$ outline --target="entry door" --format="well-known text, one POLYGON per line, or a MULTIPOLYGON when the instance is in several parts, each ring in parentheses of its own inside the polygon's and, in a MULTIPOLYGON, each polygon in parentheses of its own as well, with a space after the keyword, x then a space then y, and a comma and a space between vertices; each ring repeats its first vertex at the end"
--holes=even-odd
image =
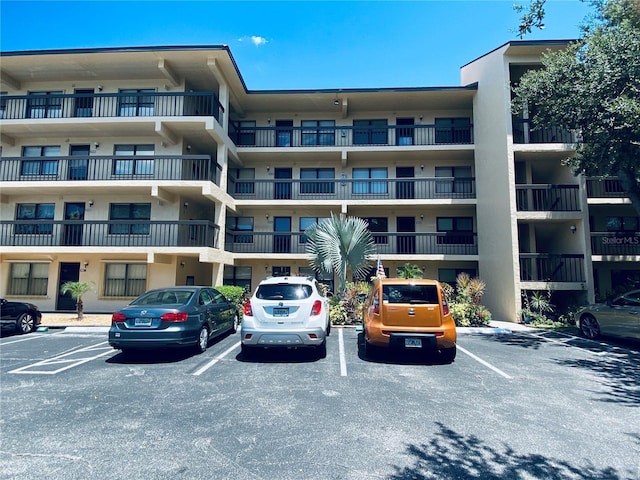
POLYGON ((411 199, 415 198, 415 183, 413 179, 414 177, 414 167, 397 167, 396 170, 397 185, 396 190, 396 198, 401 199, 411 199), (401 181, 400 178, 409 178, 412 180, 401 181))
POLYGON ((291 199, 292 191, 292 168, 275 168, 274 172, 274 176, 276 180, 274 184, 274 199, 291 199))
POLYGON ((396 121, 397 128, 396 133, 396 145, 414 145, 414 118, 397 118, 396 121))
POLYGON ((415 235, 400 235, 400 233, 408 232, 415 233, 415 217, 397 217, 397 231, 399 234, 397 237, 397 252, 400 254, 416 254, 416 239, 415 235))
POLYGON ((292 147, 293 127, 293 120, 276 120, 276 146, 281 147, 292 147))
POLYGON ((287 232, 287 234, 274 234, 273 253, 290 253, 291 247, 291 217, 274 217, 274 232, 287 232))
POLYGON ((65 203, 65 210, 64 217, 65 223, 63 233, 63 245, 70 246, 77 246, 83 244, 83 228, 85 208, 85 203, 65 203))
POLYGON ((57 295, 56 310, 61 311, 76 311, 76 302, 69 293, 63 294, 60 293, 60 289, 63 284, 69 281, 75 282, 79 281, 80 263, 60 263, 60 272, 57 291, 57 295))
POLYGON ((88 161, 90 153, 90 149, 89 145, 72 145, 70 148, 70 155, 77 158, 73 158, 69 160, 69 166, 67 176, 68 180, 86 180, 88 177, 88 161))

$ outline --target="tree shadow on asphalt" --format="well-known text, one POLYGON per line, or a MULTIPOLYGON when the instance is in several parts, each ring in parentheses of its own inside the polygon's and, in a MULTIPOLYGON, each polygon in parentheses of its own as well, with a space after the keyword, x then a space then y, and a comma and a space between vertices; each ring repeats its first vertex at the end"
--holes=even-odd
POLYGON ((605 338, 597 340, 590 340, 580 337, 569 337, 550 331, 536 335, 526 334, 517 334, 495 337, 484 337, 490 341, 497 341, 506 345, 537 349, 546 344, 553 342, 561 348, 576 347, 582 351, 596 355, 589 358, 575 358, 549 359, 563 366, 588 370, 599 376, 601 389, 592 392, 598 401, 609 402, 631 406, 640 406, 640 356, 639 343, 632 340, 623 339, 605 338))
POLYGON ((517 452, 507 445, 498 448, 488 445, 476 436, 464 435, 437 423, 439 429, 427 443, 408 445, 405 454, 413 458, 413 465, 403 467, 393 466, 395 472, 387 480, 468 479, 497 480, 519 480, 523 478, 531 478, 551 480, 618 480, 634 478, 634 472, 622 473, 613 468, 599 468, 589 463, 581 464, 538 454, 527 453, 523 454, 517 452))

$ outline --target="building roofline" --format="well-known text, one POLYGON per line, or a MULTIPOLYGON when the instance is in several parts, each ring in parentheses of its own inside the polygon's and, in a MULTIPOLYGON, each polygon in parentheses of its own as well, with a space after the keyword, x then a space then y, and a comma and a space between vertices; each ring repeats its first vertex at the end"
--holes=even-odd
POLYGON ((412 92, 445 91, 477 90, 479 84, 475 82, 466 86, 423 87, 383 87, 361 88, 342 88, 320 89, 313 89, 263 90, 248 90, 247 93, 251 95, 256 94, 330 94, 363 93, 388 92, 391 93, 396 92, 401 93, 412 92))
POLYGON ((577 39, 558 39, 554 40, 511 40, 491 50, 468 62, 459 68, 463 68, 505 47, 532 46, 538 46, 542 47, 547 46, 565 46, 577 41, 577 39))

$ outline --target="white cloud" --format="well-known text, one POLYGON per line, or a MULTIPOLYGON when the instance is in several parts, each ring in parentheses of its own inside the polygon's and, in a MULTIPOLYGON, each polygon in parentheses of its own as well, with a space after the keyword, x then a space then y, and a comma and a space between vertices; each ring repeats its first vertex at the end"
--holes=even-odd
POLYGON ((248 36, 242 37, 238 39, 239 42, 243 42, 247 41, 253 43, 256 47, 267 44, 268 40, 265 38, 261 36, 257 36, 253 35, 254 36, 248 36))

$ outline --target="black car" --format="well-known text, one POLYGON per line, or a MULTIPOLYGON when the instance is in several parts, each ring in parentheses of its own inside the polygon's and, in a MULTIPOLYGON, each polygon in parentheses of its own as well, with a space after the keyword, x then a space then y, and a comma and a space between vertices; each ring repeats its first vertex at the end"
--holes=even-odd
POLYGON ((25 334, 29 333, 35 330, 41 322, 42 315, 38 307, 32 303, 8 301, 1 297, 0 302, 1 329, 9 329, 18 333, 25 334))
POLYGON ((218 291, 211 287, 199 286, 185 286, 163 288, 147 291, 128 305, 112 315, 112 323, 109 333, 109 345, 124 352, 128 350, 173 347, 193 347, 199 352, 204 352, 207 348, 210 340, 228 332, 236 333, 239 323, 239 317, 236 305, 227 299, 218 291))

